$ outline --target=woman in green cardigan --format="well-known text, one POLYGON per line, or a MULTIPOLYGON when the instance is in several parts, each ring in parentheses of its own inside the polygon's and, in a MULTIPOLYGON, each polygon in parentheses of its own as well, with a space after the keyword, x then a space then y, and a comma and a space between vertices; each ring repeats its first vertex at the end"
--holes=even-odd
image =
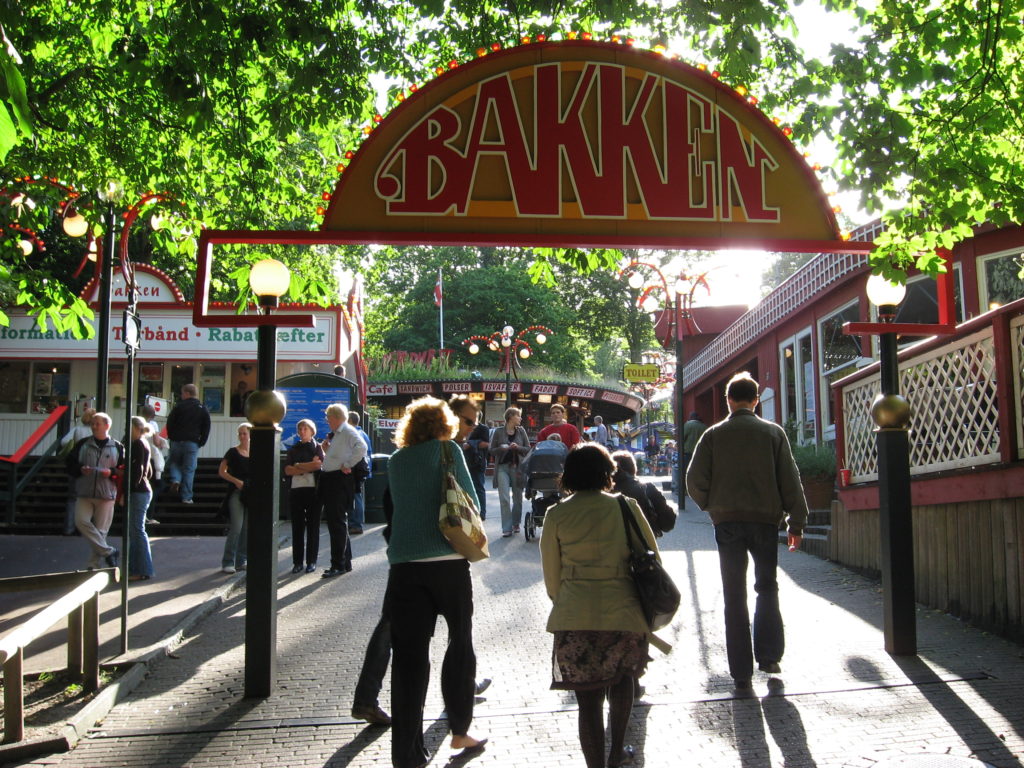
MULTIPOLYGON (((579 706, 579 736, 587 768, 622 765, 632 761, 636 750, 623 744, 631 711, 635 679, 642 675, 648 659, 648 628, 628 569, 629 550, 619 496, 609 493, 616 466, 604 446, 586 442, 568 453, 562 477, 562 488, 573 495, 548 511, 543 528, 541 547, 545 586, 554 604, 546 626, 554 635, 552 689, 574 690, 579 706), (610 747, 606 764, 603 704, 606 695, 610 706, 610 747)), ((634 500, 625 500, 651 551, 658 552, 654 532, 634 500)))
POLYGON ((454 551, 437 526, 442 499, 442 451, 448 451, 458 483, 476 503, 476 494, 460 446, 452 440, 458 433, 459 421, 444 401, 425 396, 410 403, 396 430, 395 442, 399 449, 389 458, 388 481, 394 508, 387 554, 390 566, 384 611, 390 616, 393 657, 392 672, 392 768, 420 768, 430 762, 423 735, 423 711, 429 680, 429 647, 438 615, 444 616, 448 627, 448 643, 441 672, 441 690, 452 734, 451 746, 467 755, 481 751, 486 741, 468 735, 474 707, 476 661, 472 635, 473 596, 469 562, 454 551))

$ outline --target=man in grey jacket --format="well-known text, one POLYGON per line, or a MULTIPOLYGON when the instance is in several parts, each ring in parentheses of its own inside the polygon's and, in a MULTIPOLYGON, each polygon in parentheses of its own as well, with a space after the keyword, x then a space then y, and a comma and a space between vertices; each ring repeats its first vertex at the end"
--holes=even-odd
POLYGON ((725 605, 726 640, 729 669, 738 691, 750 690, 755 658, 761 671, 778 674, 784 649, 784 628, 779 607, 777 578, 778 530, 784 518, 787 524, 789 551, 796 551, 800 546, 808 509, 786 433, 780 426, 754 415, 758 399, 758 384, 746 371, 733 377, 726 388, 729 417, 707 429, 698 442, 686 475, 687 494, 712 517, 718 547, 725 605), (753 630, 753 654, 746 591, 747 553, 754 561, 756 601, 753 630))

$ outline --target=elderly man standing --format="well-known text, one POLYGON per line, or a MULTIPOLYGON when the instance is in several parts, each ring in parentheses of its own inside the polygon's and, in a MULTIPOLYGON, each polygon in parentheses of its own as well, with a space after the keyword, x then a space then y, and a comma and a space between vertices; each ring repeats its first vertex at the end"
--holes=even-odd
POLYGON ((331 546, 331 567, 322 574, 322 578, 330 578, 352 571, 351 543, 347 525, 348 511, 352 509, 355 496, 356 482, 351 469, 367 456, 367 446, 360 435, 348 422, 348 409, 342 404, 336 403, 327 407, 325 414, 331 430, 322 444, 324 455, 318 493, 328 528, 331 546))
POLYGON ((197 463, 199 449, 207 443, 211 424, 209 412, 198 398, 198 388, 192 383, 183 386, 181 390, 181 399, 174 407, 168 417, 166 428, 170 447, 165 469, 172 493, 180 493, 180 500, 186 504, 193 504, 193 481, 197 463))
POLYGON ((726 387, 728 418, 708 428, 697 443, 686 477, 687 494, 712 517, 719 554, 725 609, 726 645, 730 673, 738 691, 750 691, 754 659, 763 673, 778 674, 784 650, 784 629, 779 605, 777 575, 778 529, 784 518, 787 524, 789 551, 795 551, 800 546, 808 509, 787 436, 781 426, 756 416, 754 411, 759 399, 757 382, 745 371, 733 377, 726 387), (748 552, 754 563, 756 600, 752 654, 746 575, 748 552))

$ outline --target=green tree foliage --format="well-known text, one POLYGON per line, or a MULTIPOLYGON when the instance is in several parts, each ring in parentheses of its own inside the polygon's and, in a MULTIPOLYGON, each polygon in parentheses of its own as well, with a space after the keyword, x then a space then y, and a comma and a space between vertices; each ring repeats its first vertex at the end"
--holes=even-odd
POLYGON ((484 248, 390 248, 377 250, 367 276, 369 298, 365 338, 371 355, 398 350, 419 351, 439 346, 439 311, 432 299, 439 267, 444 279, 444 322, 445 346, 456 349, 456 364, 469 368, 496 367, 500 357, 484 349, 474 358, 460 342, 472 335, 487 336, 509 323, 518 331, 530 325, 545 325, 555 333, 543 347, 533 343, 533 335, 525 337, 535 352, 526 366, 542 365, 561 373, 585 372, 611 379, 620 379, 623 364, 655 344, 650 318, 635 308, 636 293, 617 277, 616 272, 602 268, 582 277, 573 266, 554 260, 550 275, 551 283, 533 281, 530 271, 535 257, 525 250, 484 248))
POLYGON ((986 221, 998 225, 1021 222, 1024 212, 1024 128, 1021 118, 1021 94, 1024 88, 1022 5, 1018 0, 881 0, 875 4, 852 0, 830 0, 830 7, 853 10, 862 29, 850 41, 833 46, 828 61, 809 63, 810 74, 794 81, 785 98, 799 109, 803 130, 833 135, 838 149, 837 175, 843 188, 859 190, 866 211, 880 211, 885 200, 895 200, 898 206, 885 216, 889 229, 875 241, 880 247, 873 259, 885 272, 912 265, 933 273, 939 268, 932 254, 936 247, 949 247, 972 235, 972 227, 986 221))
MULTIPOLYGON (((0 60, 0 156, 6 153, 3 175, 48 174, 92 191, 113 176, 135 197, 150 189, 165 190, 188 204, 188 219, 216 228, 303 229, 316 225, 314 207, 333 185, 335 165, 358 142, 377 111, 371 78, 384 73, 394 83, 390 95, 433 78, 435 67, 471 59, 480 45, 516 45, 521 37, 543 33, 555 40, 572 30, 632 36, 640 47, 666 43, 716 67, 726 84, 748 86, 768 115, 792 115, 798 142, 822 133, 834 138, 840 157, 832 172, 843 187, 859 189, 873 211, 890 197, 900 203, 874 257, 880 270, 916 264, 933 272, 937 266, 924 252, 969 236, 972 224, 1018 222, 1024 205, 1020 113, 1022 35, 1020 0, 826 0, 828 9, 853 11, 861 27, 822 61, 808 60, 795 43, 791 6, 798 0, 687 0, 677 3, 617 2, 483 4, 470 2, 347 0, 236 0, 0 0, 3 39, 0 60)), ((43 310, 67 298, 41 290, 43 277, 6 254, 16 243, 0 242, 9 274, 0 276, 0 295, 43 310)), ((288 252, 299 273, 291 298, 314 297, 332 289, 334 251, 304 262, 288 252)), ((611 265, 604 254, 539 253, 531 274, 550 279, 556 263, 568 261, 585 270, 611 265)), ((254 250, 226 256, 214 286, 231 298, 254 250)), ((194 269, 190 238, 165 237, 167 260, 194 269)), ((355 264, 363 254, 350 249, 339 258, 355 264)), ((0 204, 0 224, 11 216, 10 206, 0 204)))

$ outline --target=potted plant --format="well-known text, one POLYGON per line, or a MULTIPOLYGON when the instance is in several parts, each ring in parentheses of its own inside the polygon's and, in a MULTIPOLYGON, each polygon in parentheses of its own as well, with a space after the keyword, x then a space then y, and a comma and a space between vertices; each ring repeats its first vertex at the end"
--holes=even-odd
POLYGON ((795 461, 800 473, 806 499, 810 509, 830 509, 835 485, 836 471, 836 456, 831 446, 826 444, 809 443, 807 444, 792 444, 792 450, 795 461))

